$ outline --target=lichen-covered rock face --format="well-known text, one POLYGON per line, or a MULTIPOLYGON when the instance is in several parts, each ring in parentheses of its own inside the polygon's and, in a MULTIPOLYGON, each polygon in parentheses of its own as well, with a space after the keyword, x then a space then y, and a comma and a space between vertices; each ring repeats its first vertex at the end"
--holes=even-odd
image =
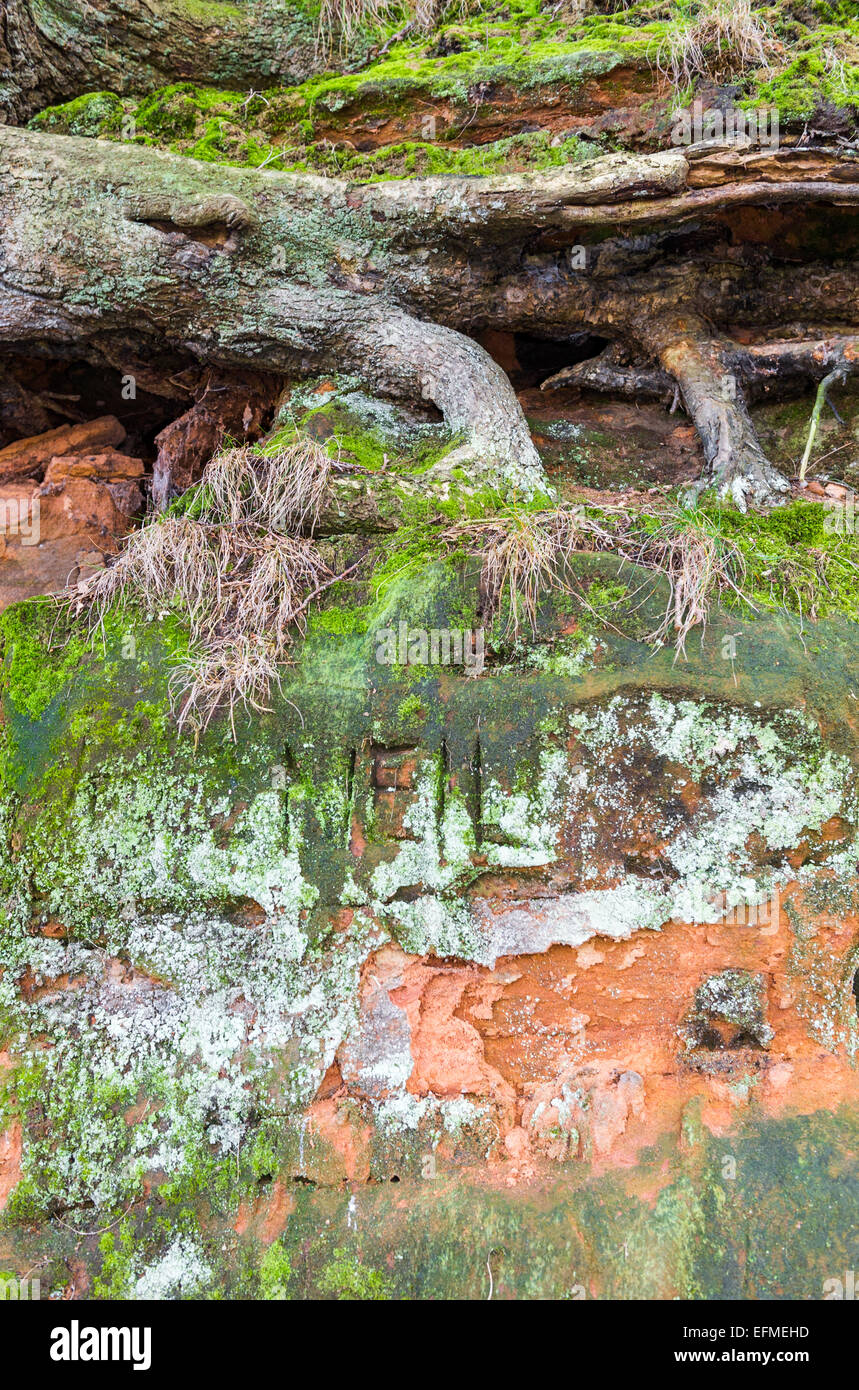
MULTIPOLYGON (((830 1298, 855 1267, 859 1189, 859 623, 854 510, 859 479, 855 325, 859 14, 856 0, 776 0, 768 7, 642 0, 421 0, 0 0, 0 518, 0 1075, 0 1277, 38 1272, 44 1294, 74 1298, 830 1298), (268 556, 308 544, 311 583, 269 623, 263 603, 201 625, 192 554, 204 535, 212 590, 257 585, 259 556, 232 544, 249 526, 268 556), (276 688, 189 735, 207 638, 216 682, 252 646, 276 688), (182 536, 159 579, 159 544, 126 587, 113 558, 170 533, 182 536), (18 600, 63 590, 106 565, 65 604, 18 600), (685 490, 706 479, 741 509, 685 490)), ((291 563, 259 587, 290 589, 291 563)))
MULTIPOLYGON (((525 668, 488 667, 480 676, 376 664, 377 633, 342 621, 312 634, 274 713, 251 722, 234 744, 214 727, 197 742, 174 735, 162 704, 165 647, 181 639, 166 625, 121 616, 97 659, 68 649, 48 658, 43 609, 19 609, 6 631, 3 916, 0 950, 4 1139, 0 1149, 1 1255, 13 1264, 51 1231, 55 1276, 121 1296, 197 1297, 218 1289, 297 1292, 290 1243, 345 1181, 359 1204, 380 1180, 430 1186, 456 1176, 491 1226, 492 1191, 515 1201, 562 1181, 573 1213, 605 1199, 663 1154, 671 1219, 639 1217, 663 1263, 644 1272, 656 1297, 691 1287, 681 1253, 691 1225, 713 1238, 712 1191, 687 1192, 689 1172, 719 1139, 728 1154, 782 1141, 779 1126, 856 1101, 857 815, 850 687, 857 655, 846 628, 832 629, 813 668, 797 643, 759 622, 748 665, 721 662, 719 628, 684 669, 622 637, 579 642, 572 675, 557 643, 531 646, 525 668), (790 704, 772 701, 763 672, 776 661, 790 704), (82 1243, 80 1235, 112 1223, 107 1238, 82 1243)), ((414 1288, 357 1259, 355 1206, 345 1206, 327 1234, 303 1289, 374 1298, 414 1288)), ((616 1277, 598 1240, 589 1275, 568 1280, 596 1292, 616 1277)), ((416 595, 404 612, 429 617, 432 595, 416 595)), ((542 1291, 562 1292, 554 1265, 542 1291)))

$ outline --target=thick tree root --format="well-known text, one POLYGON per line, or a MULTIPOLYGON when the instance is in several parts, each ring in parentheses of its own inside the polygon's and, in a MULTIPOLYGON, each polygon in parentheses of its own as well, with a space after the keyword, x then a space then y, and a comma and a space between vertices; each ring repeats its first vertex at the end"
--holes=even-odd
POLYGON ((731 499, 744 512, 750 503, 759 506, 773 505, 790 490, 788 482, 768 461, 757 439, 737 375, 730 366, 730 348, 705 335, 705 326, 687 321, 660 331, 667 338, 659 350, 659 362, 678 384, 687 411, 695 424, 703 445, 708 468, 697 490, 713 485, 720 497, 731 499))
POLYGON ((843 383, 859 364, 859 337, 839 336, 826 339, 785 341, 749 346, 682 339, 662 348, 662 367, 629 363, 629 351, 615 342, 596 357, 561 370, 540 384, 543 391, 570 387, 633 398, 672 401, 678 391, 682 394, 707 451, 709 469, 698 490, 713 483, 723 496, 731 496, 743 510, 749 499, 759 504, 775 502, 787 490, 783 479, 766 459, 756 439, 740 389, 749 397, 769 394, 777 387, 795 390, 813 380, 821 383, 799 477, 804 476, 827 386, 843 383))
POLYGON ((674 383, 669 373, 655 366, 633 365, 628 362, 629 355, 621 343, 612 343, 598 356, 562 369, 541 383, 541 391, 573 387, 601 393, 644 399, 663 399, 674 392, 674 383))
MULTIPOLYGON (((859 338, 852 336, 836 336, 827 339, 777 341, 759 345, 725 345, 725 358, 750 397, 770 394, 773 388, 797 388, 821 379, 834 369, 844 356, 859 356, 859 338)), ((602 393, 642 398, 662 398, 673 391, 674 383, 669 373, 657 367, 631 361, 629 351, 620 343, 612 343, 597 356, 563 369, 541 383, 542 391, 571 387, 602 393)))

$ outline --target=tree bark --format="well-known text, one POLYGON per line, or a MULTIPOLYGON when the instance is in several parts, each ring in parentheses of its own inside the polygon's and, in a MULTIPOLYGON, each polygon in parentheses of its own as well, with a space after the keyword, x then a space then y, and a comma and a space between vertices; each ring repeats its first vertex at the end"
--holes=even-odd
POLYGON ((742 511, 749 502, 759 505, 770 502, 790 489, 788 483, 768 461, 757 439, 736 373, 732 370, 730 345, 718 342, 708 335, 704 322, 687 319, 661 326, 658 354, 660 363, 677 383, 688 413, 695 424, 703 444, 707 468, 700 487, 715 486, 721 496, 729 496, 742 511))
MULTIPOLYGON (((742 346, 732 343, 724 345, 725 363, 742 383, 747 396, 753 399, 767 395, 776 385, 783 390, 823 379, 844 357, 855 358, 859 351, 859 339, 847 335, 819 339, 778 341, 766 344, 742 346)), ((541 391, 573 387, 594 392, 638 398, 668 399, 676 388, 676 380, 666 369, 629 361, 629 355, 620 344, 612 344, 596 357, 562 369, 541 383, 541 391)))
POLYGON ((5 0, 0 8, 0 113, 8 123, 22 124, 40 109, 94 90, 142 94, 172 82, 187 80, 242 90, 297 83, 317 72, 337 66, 338 54, 325 54, 316 43, 311 22, 300 11, 285 8, 275 0, 206 0, 202 5, 180 0, 5 0))

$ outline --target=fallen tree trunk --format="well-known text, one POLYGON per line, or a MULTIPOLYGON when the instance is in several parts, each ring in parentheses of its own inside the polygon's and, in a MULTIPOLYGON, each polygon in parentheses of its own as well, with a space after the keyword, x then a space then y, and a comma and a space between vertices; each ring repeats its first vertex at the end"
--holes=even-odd
MULTIPOLYGON (((851 257, 825 264, 813 236, 805 260, 727 246, 721 211, 735 194, 769 210, 787 188, 798 222, 820 203, 859 211, 859 184, 830 177, 843 158, 818 159, 810 180, 797 181, 791 152, 769 158, 768 183, 743 175, 736 186, 687 190, 690 164, 680 151, 636 158, 620 154, 544 175, 406 181, 356 186, 331 179, 212 166, 134 146, 1 129, 2 206, 0 213, 0 345, 126 366, 172 359, 295 376, 331 371, 353 373, 379 395, 433 401, 463 445, 447 460, 501 486, 533 492, 546 482, 510 380, 469 334, 492 328, 571 341, 584 330, 624 345, 677 388, 702 437, 710 481, 740 504, 775 502, 785 489, 755 437, 729 326, 744 322, 779 341, 792 336, 798 319, 809 333, 853 334, 859 276, 851 257), (577 240, 592 215, 600 224, 591 242, 577 240), (715 220, 699 200, 721 198, 715 220)), ((796 372, 795 355, 773 352, 766 370, 796 372)))

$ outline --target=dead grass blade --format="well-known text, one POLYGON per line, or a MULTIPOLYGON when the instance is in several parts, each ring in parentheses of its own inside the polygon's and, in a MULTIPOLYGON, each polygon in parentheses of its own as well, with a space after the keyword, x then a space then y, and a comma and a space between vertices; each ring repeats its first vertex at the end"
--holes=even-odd
POLYGON ((705 631, 712 602, 728 590, 750 602, 741 590, 746 567, 740 549, 733 543, 715 535, 706 526, 688 521, 681 527, 668 521, 661 530, 647 538, 634 560, 644 567, 666 576, 670 586, 670 597, 663 620, 646 640, 662 645, 673 639, 679 655, 684 655, 686 639, 692 630, 699 626, 705 631))
POLYGON ((609 547, 610 534, 597 520, 578 507, 532 512, 516 512, 504 517, 459 523, 447 529, 442 539, 452 548, 461 548, 482 559, 481 587, 492 618, 506 604, 506 636, 516 639, 525 623, 535 632, 540 599, 547 590, 567 587, 566 569, 573 552, 609 547))
POLYGON ((753 13, 751 0, 703 0, 693 16, 672 22, 656 56, 656 66, 661 75, 677 90, 687 87, 701 77, 720 79, 744 73, 747 69, 757 67, 768 68, 777 47, 771 32, 753 13))
POLYGON ((280 668, 289 661, 296 635, 305 632, 308 601, 336 580, 310 536, 297 536, 289 531, 313 531, 328 488, 330 463, 327 453, 315 441, 302 439, 279 453, 265 454, 246 448, 228 450, 207 465, 198 496, 199 516, 173 516, 153 521, 130 536, 115 563, 76 588, 69 600, 77 612, 87 612, 92 630, 102 626, 108 608, 135 600, 148 612, 180 612, 189 630, 189 656, 171 674, 170 688, 179 727, 205 728, 217 710, 227 708, 233 728, 237 705, 258 711, 266 709, 272 686, 280 684, 280 668))
MULTIPOLYGON (((359 30, 364 27, 379 27, 394 16, 405 16, 407 23, 392 37, 396 40, 411 31, 427 33, 443 20, 451 21, 464 20, 467 14, 482 9, 481 0, 413 0, 406 0, 405 4, 392 0, 321 0, 316 32, 317 49, 328 55, 336 48, 343 52, 348 50, 359 30)), ((390 38, 382 51, 391 43, 390 38)))
POLYGON ((442 538, 451 549, 460 549, 482 559, 481 583, 489 621, 506 608, 505 638, 515 641, 525 625, 535 632, 540 599, 550 590, 574 592, 575 583, 570 564, 574 553, 608 553, 664 577, 669 583, 669 598, 662 622, 646 639, 661 645, 671 639, 683 655, 687 636, 696 627, 705 627, 712 602, 728 590, 741 597, 745 568, 740 548, 688 516, 664 514, 660 526, 658 513, 603 512, 598 518, 575 506, 461 523, 447 529, 442 538), (646 514, 653 524, 644 531, 639 523, 646 514))
POLYGON ((318 441, 300 435, 288 447, 269 453, 250 446, 227 449, 210 462, 205 471, 200 494, 200 514, 237 526, 259 526, 282 532, 313 532, 318 524, 320 511, 328 495, 333 464, 326 449, 318 441))

